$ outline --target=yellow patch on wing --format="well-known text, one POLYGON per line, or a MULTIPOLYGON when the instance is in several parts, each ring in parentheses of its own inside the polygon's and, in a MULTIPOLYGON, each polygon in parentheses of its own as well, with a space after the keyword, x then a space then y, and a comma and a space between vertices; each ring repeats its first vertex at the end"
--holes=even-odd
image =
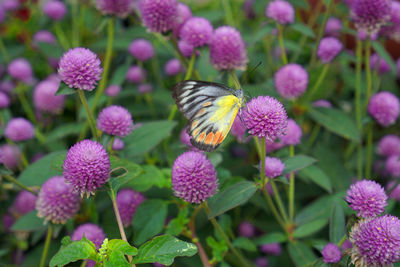
POLYGON ((214 114, 213 115, 210 119, 210 121, 215 122, 217 122, 225 118, 234 109, 239 109, 240 101, 236 96, 232 95, 227 95, 229 96, 224 96, 216 103, 218 107, 214 114))

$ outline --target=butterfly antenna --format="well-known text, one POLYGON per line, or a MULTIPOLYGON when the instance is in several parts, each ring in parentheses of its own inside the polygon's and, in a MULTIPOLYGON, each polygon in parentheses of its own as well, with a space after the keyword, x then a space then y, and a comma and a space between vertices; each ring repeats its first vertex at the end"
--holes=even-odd
POLYGON ((262 63, 262 61, 259 61, 257 65, 255 66, 250 70, 243 75, 246 75, 246 78, 250 78, 251 76, 255 71, 262 63))
POLYGON ((229 72, 234 81, 236 89, 240 89, 241 87, 240 83, 235 73, 233 72, 235 71, 230 71, 232 72, 229 72))

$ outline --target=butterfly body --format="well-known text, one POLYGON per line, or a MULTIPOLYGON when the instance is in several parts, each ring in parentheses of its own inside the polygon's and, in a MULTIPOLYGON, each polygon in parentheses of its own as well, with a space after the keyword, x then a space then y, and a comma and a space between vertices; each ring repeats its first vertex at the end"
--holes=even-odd
POLYGON ((187 80, 179 83, 173 87, 173 96, 179 109, 189 121, 188 128, 188 133, 191 137, 191 143, 196 147, 205 151, 212 151, 216 149, 226 137, 240 108, 244 105, 244 96, 242 90, 235 90, 224 85, 216 83, 200 81, 187 80))

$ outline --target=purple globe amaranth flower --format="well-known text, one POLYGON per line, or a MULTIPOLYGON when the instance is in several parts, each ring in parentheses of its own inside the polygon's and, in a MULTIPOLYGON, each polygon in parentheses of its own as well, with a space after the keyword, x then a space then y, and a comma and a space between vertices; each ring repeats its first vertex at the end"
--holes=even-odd
POLYGON ((393 181, 387 184, 387 190, 392 190, 392 191, 389 196, 392 200, 393 199, 397 201, 400 201, 400 184, 397 184, 397 186, 395 181, 393 181), (391 188, 395 187, 394 188, 394 189, 391 188))
POLYGON ((333 37, 326 37, 321 40, 318 48, 317 55, 323 64, 329 63, 340 53, 343 48, 342 44, 337 38, 333 37))
POLYGON ((218 70, 229 70, 236 69, 245 70, 248 62, 248 59, 245 45, 241 36, 240 32, 234 28, 229 26, 223 26, 216 29, 212 38, 210 45, 210 61, 213 66, 218 70))
POLYGON ((20 7, 20 3, 19 0, 3 0, 0 5, 5 11, 12 11, 18 9, 20 7))
POLYGON ((111 15, 115 15, 119 17, 124 18, 128 16, 133 10, 134 2, 131 0, 97 0, 96 3, 97 9, 101 11, 104 14, 111 15))
MULTIPOLYGON (((272 153, 272 152, 280 149, 284 147, 286 147, 285 146, 281 140, 276 140, 272 141, 270 140, 266 140, 266 153, 272 153)), ((280 136, 282 136, 281 134, 280 136)))
POLYGON ((368 106, 368 111, 373 118, 381 125, 385 127, 389 126, 395 123, 399 115, 400 111, 400 103, 397 97, 393 94, 389 92, 384 91, 375 94, 370 98, 368 106))
POLYGON ((154 56, 154 49, 152 44, 148 40, 140 38, 135 40, 130 44, 128 48, 128 52, 135 58, 138 60, 142 61, 146 61, 150 59, 154 56))
POLYGON ((292 5, 289 3, 285 1, 281 0, 276 0, 269 2, 266 8, 265 13, 266 17, 267 17, 279 23, 280 24, 289 24, 294 22, 295 18, 295 11, 292 5))
POLYGON ((269 263, 268 258, 264 257, 259 257, 255 259, 254 264, 257 267, 269 267, 269 263))
POLYGON ((35 131, 34 127, 31 122, 27 120, 24 118, 12 118, 7 124, 5 128, 4 133, 5 137, 6 137, 15 142, 24 141, 28 140, 34 137, 35 135, 35 131))
POLYGON ((77 191, 83 196, 86 192, 86 195, 92 194, 108 180, 110 176, 110 162, 109 157, 104 147, 100 144, 91 140, 84 140, 70 147, 63 165, 63 172, 66 182, 70 183, 76 191, 77 191))
POLYGON ((370 66, 371 70, 372 70, 376 69, 378 73, 379 74, 381 75, 387 73, 391 71, 391 68, 387 61, 385 60, 377 54, 375 52, 370 58, 370 66))
POLYGON ((13 170, 17 169, 18 165, 20 162, 21 157, 21 153, 17 145, 4 144, 6 145, 1 146, 0 149, 0 163, 4 164, 5 167, 11 170, 13 170))
POLYGON ((348 240, 346 239, 341 246, 341 249, 344 250, 351 249, 352 247, 352 243, 348 240))
POLYGON ((37 198, 37 196, 36 196, 30 192, 24 190, 19 193, 16 197, 12 206, 12 209, 19 215, 24 215, 34 210, 35 209, 35 205, 37 198))
POLYGON ((370 266, 390 266, 400 260, 400 221, 397 217, 389 215, 385 215, 381 217, 364 220, 353 226, 349 236, 353 246, 351 253, 351 259, 353 264, 363 267, 370 266))
POLYGON ((124 137, 128 135, 132 132, 133 128, 133 121, 131 115, 129 111, 123 107, 115 105, 113 105, 103 109, 100 113, 97 120, 97 128, 102 131, 110 135, 116 135, 114 136, 124 137))
POLYGON ((10 100, 7 94, 3 92, 0 91, 0 109, 2 109, 7 108, 10 104, 10 100))
POLYGON ((190 147, 194 146, 192 145, 190 140, 191 138, 187 132, 187 127, 185 127, 185 129, 184 127, 180 133, 180 139, 181 143, 189 147, 190 147))
POLYGON ((218 188, 218 183, 217 174, 214 167, 204 154, 200 152, 189 151, 182 154, 175 160, 172 169, 172 185, 174 193, 176 196, 190 203, 200 203, 217 193, 218 188))
POLYGON ((306 91, 308 84, 309 79, 307 71, 301 66, 297 64, 288 64, 282 67, 275 73, 274 78, 275 86, 277 91, 283 98, 290 99, 294 99, 302 95, 306 91))
POLYGON ((273 141, 277 137, 282 134, 286 131, 287 121, 287 116, 286 111, 281 103, 276 99, 272 97, 266 96, 260 96, 253 99, 247 104, 242 113, 243 120, 248 130, 249 134, 253 135, 259 138, 265 138, 268 140, 273 141))
POLYGON ((282 253, 282 249, 280 244, 278 243, 271 243, 269 244, 264 244, 260 246, 260 251, 262 251, 264 253, 278 256, 282 253))
POLYGON ((7 69, 8 70, 8 74, 13 78, 19 81, 21 81, 25 83, 30 83, 30 82, 33 78, 33 74, 32 70, 31 65, 26 59, 22 58, 17 58, 10 62, 7 69))
POLYGON ((177 59, 171 59, 165 64, 164 69, 165 73, 169 76, 173 76, 178 74, 182 72, 183 70, 183 68, 179 60, 177 59))
POLYGON ((288 119, 287 124, 286 133, 279 136, 279 138, 283 144, 283 145, 287 146, 288 145, 297 145, 301 143, 302 131, 301 127, 297 124, 295 120, 291 119, 288 119))
POLYGON ((349 189, 346 194, 346 200, 351 208, 357 212, 357 216, 364 218, 374 217, 382 213, 387 205, 387 196, 382 186, 375 182, 366 180, 362 180, 351 185, 349 189))
POLYGON ((333 17, 332 17, 328 19, 325 26, 325 34, 329 36, 336 36, 341 31, 342 27, 342 23, 340 19, 333 17))
POLYGON ((341 253, 340 249, 337 245, 333 243, 330 243, 326 245, 321 252, 321 253, 323 257, 323 261, 326 263, 336 263, 340 261, 341 257, 341 253))
POLYGON ((399 178, 400 176, 400 158, 399 160, 400 155, 394 155, 388 157, 385 163, 385 171, 390 175, 393 177, 399 178))
POLYGON ((400 156, 400 137, 395 135, 385 135, 379 142, 377 148, 377 152, 379 155, 387 157, 395 155, 400 156))
POLYGON ((256 229, 253 224, 249 223, 251 222, 244 221, 242 222, 241 222, 238 228, 239 237, 240 236, 241 236, 249 238, 254 237, 256 233, 256 229))
POLYGON ((61 20, 65 15, 67 11, 67 9, 64 3, 60 1, 56 0, 50 0, 44 4, 43 9, 44 14, 50 18, 57 21, 61 20))
POLYGON ((242 6, 242 8, 246 18, 249 19, 254 19, 256 16, 254 9, 254 0, 245 0, 242 6))
POLYGON ((15 87, 14 83, 11 81, 9 81, 5 80, 7 81, 2 81, 0 84, 0 91, 1 91, 9 95, 11 94, 15 87))
POLYGON ((70 50, 63 54, 59 62, 58 72, 63 82, 65 82, 70 88, 74 88, 83 90, 92 91, 95 87, 97 83, 101 78, 102 70, 101 66, 101 62, 98 58, 97 55, 87 48, 77 47, 70 50))
POLYGON ((331 102, 330 102, 326 100, 320 99, 321 100, 317 100, 312 103, 313 108, 314 107, 318 107, 331 108, 332 106, 331 102))
POLYGON ((37 32, 36 32, 33 37, 33 41, 36 43, 38 43, 43 42, 41 43, 55 44, 56 42, 56 37, 50 32, 46 30, 41 30, 37 32))
POLYGON ((55 114, 59 113, 63 109, 65 102, 65 95, 55 95, 60 85, 60 82, 54 80, 48 79, 43 81, 36 85, 33 95, 34 105, 38 110, 43 111, 49 112, 55 114))
POLYGON ((189 44, 185 41, 184 40, 180 40, 178 43, 178 47, 180 52, 186 57, 190 57, 192 54, 194 50, 194 46, 190 44, 189 44))
POLYGON ((125 145, 125 144, 123 140, 119 138, 115 138, 112 145, 112 149, 117 151, 122 150, 124 149, 125 145))
POLYGON ((131 189, 124 189, 120 191, 119 191, 116 197, 116 200, 121 217, 122 222, 125 227, 131 225, 133 217, 137 208, 146 198, 141 194, 131 189))
POLYGON ((99 249, 105 238, 105 234, 102 228, 99 226, 95 224, 91 223, 86 223, 81 225, 75 229, 71 236, 71 240, 73 241, 77 241, 81 240, 84 235, 88 240, 92 241, 96 248, 97 249, 99 249))
POLYGON ((80 207, 80 202, 79 195, 75 192, 70 184, 67 184, 62 176, 55 176, 48 179, 42 186, 37 199, 36 204, 36 208, 39 217, 44 217, 46 221, 50 221, 54 223, 59 224, 57 223, 65 224, 67 220, 73 217, 78 211, 80 207))
POLYGON ((142 19, 144 24, 150 31, 163 33, 173 29, 174 25, 175 25, 175 21, 178 15, 178 2, 175 0, 165 0, 161 1, 157 0, 141 0, 139 6, 141 13, 142 19))
POLYGON ((122 89, 121 86, 117 85, 110 85, 105 89, 105 93, 107 96, 114 97, 118 95, 122 89))
POLYGON ((0 4, 0 24, 4 22, 6 14, 5 15, 5 10, 4 9, 0 4))
MULTIPOLYGON (((265 160, 265 175, 269 178, 274 178, 279 176, 282 175, 283 171, 284 171, 285 165, 279 158, 271 157, 266 157, 265 160)), ((261 161, 260 163, 260 170, 261 168, 261 161)))
POLYGON ((213 27, 210 22, 206 19, 201 17, 190 17, 184 24, 181 29, 180 34, 181 39, 187 43, 195 47, 198 47, 206 45, 210 43, 213 35, 213 27))
POLYGON ((146 71, 140 67, 138 66, 131 66, 128 70, 126 74, 126 78, 129 82, 137 84, 142 82, 145 79, 146 75, 146 71))
POLYGON ((390 17, 391 0, 355 0, 351 6, 352 16, 355 22, 357 28, 365 31, 369 35, 377 33, 380 28, 389 21, 390 17))
POLYGON ((244 136, 246 132, 246 127, 239 116, 236 116, 232 125, 230 133, 240 142, 244 142, 245 141, 244 136))
POLYGON ((138 92, 141 94, 151 93, 153 90, 153 89, 152 85, 148 83, 143 83, 145 84, 140 84, 138 87, 138 92))
POLYGON ((7 213, 3 215, 2 219, 2 223, 4 232, 8 233, 9 231, 10 233, 11 228, 13 225, 15 221, 14 217, 10 214, 7 213))
POLYGON ((187 5, 182 3, 178 3, 177 11, 178 13, 174 23, 173 32, 174 36, 179 37, 180 33, 180 31, 183 25, 188 19, 192 17, 192 13, 190 9, 187 5))

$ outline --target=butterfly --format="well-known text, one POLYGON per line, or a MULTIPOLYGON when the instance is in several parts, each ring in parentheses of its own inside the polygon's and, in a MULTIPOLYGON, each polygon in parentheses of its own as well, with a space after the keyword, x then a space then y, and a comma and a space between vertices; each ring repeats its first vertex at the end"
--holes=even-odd
POLYGON ((175 85, 172 90, 172 95, 179 109, 189 121, 187 131, 191 139, 192 145, 203 151, 212 152, 220 145, 227 135, 230 130, 236 116, 240 108, 245 104, 243 91, 230 88, 222 84, 204 81, 186 80, 175 85))

